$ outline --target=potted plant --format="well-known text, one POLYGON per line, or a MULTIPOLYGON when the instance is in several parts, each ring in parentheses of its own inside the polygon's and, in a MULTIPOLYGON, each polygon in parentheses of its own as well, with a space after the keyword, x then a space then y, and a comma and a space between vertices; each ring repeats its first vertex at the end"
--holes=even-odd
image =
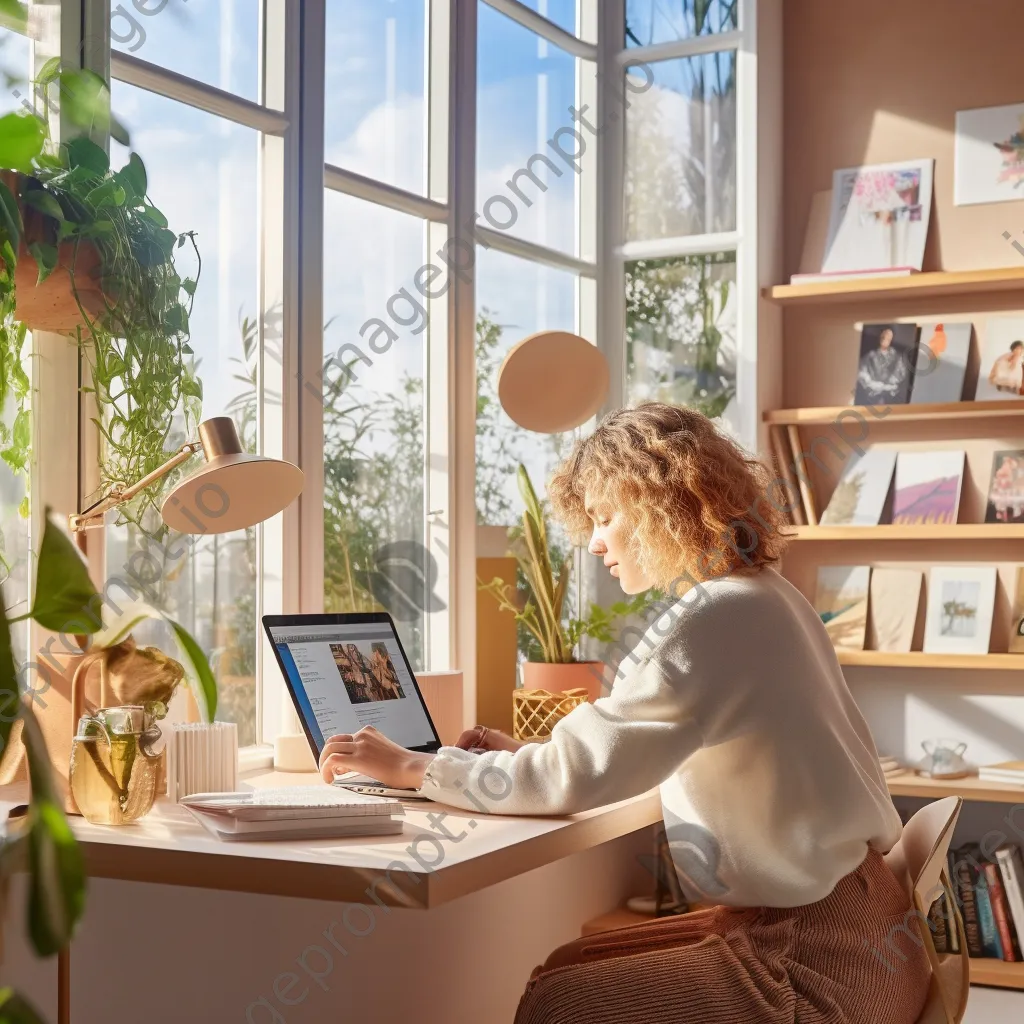
POLYGON ((640 594, 628 601, 617 602, 606 609, 592 602, 584 619, 567 614, 565 606, 571 571, 571 560, 565 559, 558 570, 554 569, 545 514, 525 466, 519 464, 516 480, 525 506, 521 524, 508 532, 512 551, 526 582, 525 602, 520 603, 515 585, 496 577, 486 584, 480 581, 480 588, 492 594, 504 610, 510 611, 536 641, 542 659, 522 662, 522 685, 528 689, 541 689, 557 692, 578 688, 586 688, 590 701, 600 697, 604 688, 605 665, 599 661, 577 660, 576 651, 584 635, 608 644, 614 640, 613 629, 617 621, 629 615, 642 613, 652 599, 649 594, 640 594))
MULTIPOLYGON (((195 426, 200 418, 202 393, 189 343, 189 320, 198 279, 179 276, 174 253, 188 244, 201 268, 193 233, 172 233, 164 214, 149 200, 146 167, 135 152, 121 169, 111 168, 106 152, 88 137, 88 132, 108 132, 127 145, 130 139, 109 113, 109 90, 101 78, 87 71, 61 69, 56 58, 45 65, 36 81, 38 88, 59 93, 62 119, 84 133, 56 146, 50 141, 46 119, 24 110, 0 117, 0 370, 0 403, 15 403, 15 429, 0 432, 0 457, 16 468, 24 468, 27 445, 27 381, 19 371, 26 327, 54 330, 73 336, 90 365, 91 389, 103 414, 95 420, 105 442, 100 484, 139 479, 160 465, 174 448, 170 432, 195 426)), ((123 511, 124 519, 141 525, 143 514, 159 501, 160 491, 148 489, 123 511)))
MULTIPOLYGON (((26 865, 29 877, 28 928, 34 950, 41 956, 51 956, 67 946, 84 907, 85 877, 82 858, 63 811, 61 797, 55 785, 54 770, 39 723, 32 710, 33 695, 20 696, 19 675, 12 651, 10 626, 29 618, 48 630, 63 632, 73 623, 75 631, 89 635, 100 634, 102 624, 90 613, 101 601, 73 544, 47 517, 38 559, 32 610, 16 618, 9 619, 0 593, 0 752, 7 752, 17 724, 26 754, 30 793, 27 813, 0 831, 0 909, 2 913, 8 874, 26 865)), ((208 665, 194 639, 182 629, 179 638, 209 706, 215 707, 216 689, 208 665)), ((0 1018, 34 1023, 40 1018, 12 989, 0 989, 0 1018)), ((108 637, 116 647, 120 633, 138 623, 141 610, 137 609, 121 623, 108 629, 108 637)))

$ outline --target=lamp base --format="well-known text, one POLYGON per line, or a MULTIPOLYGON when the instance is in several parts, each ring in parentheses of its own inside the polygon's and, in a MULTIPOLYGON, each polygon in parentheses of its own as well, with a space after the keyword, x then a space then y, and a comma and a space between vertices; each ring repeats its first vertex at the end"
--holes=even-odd
POLYGON ((306 772, 317 771, 317 764, 313 757, 308 740, 304 734, 278 736, 274 743, 274 770, 285 772, 306 772))

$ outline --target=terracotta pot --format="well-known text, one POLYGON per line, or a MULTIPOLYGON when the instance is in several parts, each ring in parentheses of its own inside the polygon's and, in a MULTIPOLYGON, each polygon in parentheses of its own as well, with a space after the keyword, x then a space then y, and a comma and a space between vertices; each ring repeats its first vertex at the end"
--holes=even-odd
POLYGON ((91 243, 82 242, 76 247, 73 242, 63 242, 58 249, 58 265, 41 284, 37 284, 38 266, 26 247, 31 242, 55 240, 54 221, 20 202, 24 176, 9 171, 0 174, 0 178, 18 201, 25 232, 15 271, 15 319, 32 330, 71 334, 84 322, 78 303, 93 320, 107 307, 98 282, 100 263, 99 253, 91 243), (72 286, 72 267, 77 296, 72 286))
POLYGON ((601 661, 592 661, 561 663, 547 663, 526 661, 522 665, 523 689, 542 689, 554 692, 563 692, 570 689, 579 688, 587 689, 588 698, 591 702, 606 694, 603 685, 606 667, 601 661))
POLYGON ((92 321, 105 309, 104 299, 99 287, 88 287, 99 267, 99 255, 93 247, 84 243, 79 245, 76 258, 74 243, 65 242, 58 249, 58 265, 42 284, 37 284, 38 269, 34 260, 23 246, 20 252, 15 273, 16 304, 15 319, 30 329, 72 335, 78 326, 85 326, 85 321, 79 308, 79 301, 92 321), (77 300, 72 285, 71 269, 73 264, 77 291, 77 300))

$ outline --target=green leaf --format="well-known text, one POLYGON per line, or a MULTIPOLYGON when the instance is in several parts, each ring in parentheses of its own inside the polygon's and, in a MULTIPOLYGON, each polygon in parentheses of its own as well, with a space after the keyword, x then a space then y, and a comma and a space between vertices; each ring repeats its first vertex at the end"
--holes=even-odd
POLYGON ((32 172, 34 159, 42 152, 45 136, 45 127, 41 119, 35 115, 26 113, 10 113, 0 118, 0 167, 28 173, 32 172))
POLYGON ((61 61, 58 55, 47 60, 38 73, 35 80, 38 86, 44 87, 58 80, 61 74, 61 61))
POLYGON ((98 597, 85 565, 74 545, 52 521, 47 508, 45 526, 38 559, 36 594, 31 617, 43 627, 55 631, 94 634, 99 628, 91 614, 92 602, 98 597))
POLYGON ((28 24, 28 14, 26 5, 16 0, 0 0, 0 27, 6 28, 23 35, 27 34, 28 24))
MULTIPOLYGON (((68 946, 84 910, 86 877, 82 855, 71 829, 58 804, 49 799, 40 798, 36 789, 37 773, 32 770, 30 756, 30 773, 33 789, 28 838, 29 873, 28 930, 33 947, 39 956, 52 956, 68 946)), ((42 737, 32 717, 26 717, 25 724, 26 747, 33 741, 28 739, 31 731, 36 731, 40 742, 42 737)), ((44 763, 40 766, 48 773, 52 770, 44 752, 44 763)))
POLYGON ((144 198, 148 190, 147 174, 143 162, 137 153, 132 152, 128 161, 116 176, 126 189, 135 199, 140 200, 144 198))
POLYGON ((204 653, 192 636, 181 626, 173 620, 167 619, 172 627, 182 651, 186 672, 198 685, 200 692, 197 696, 201 696, 205 705, 207 722, 214 722, 217 706, 217 684, 204 653))
POLYGON ((80 136, 73 139, 66 144, 69 166, 73 169, 81 167, 99 176, 105 175, 109 169, 109 159, 106 152, 90 139, 84 136, 80 136))
POLYGON ((14 720, 18 717, 20 705, 16 667, 11 644, 10 630, 4 603, 0 592, 0 755, 6 750, 14 720))
POLYGON ((23 190, 22 197, 23 204, 32 208, 47 216, 59 221, 64 221, 64 213, 60 204, 54 196, 45 189, 38 189, 23 190))
POLYGON ((29 496, 24 496, 19 504, 18 509, 19 516, 23 519, 28 519, 30 512, 29 496))
POLYGON ((20 996, 10 987, 0 989, 0 1024, 46 1024, 44 1019, 34 1007, 20 996))
POLYGON ((61 114, 74 126, 88 132, 95 129, 106 131, 110 123, 109 89, 102 77, 87 69, 65 69, 60 74, 61 114))
MULTIPOLYGON (((109 132, 112 139, 125 147, 129 147, 131 143, 130 134, 122 122, 111 112, 109 115, 109 132)), ((155 11, 150 13, 156 13, 155 11)))
POLYGON ((41 284, 52 272, 56 268, 58 260, 58 250, 55 245, 39 242, 33 242, 27 248, 37 264, 38 270, 37 284, 41 284))
POLYGON ((185 278, 181 284, 182 289, 191 297, 194 295, 198 282, 190 278, 185 278))
POLYGON ((18 247, 23 230, 22 220, 17 201, 7 185, 0 180, 0 236, 10 241, 13 251, 17 252, 18 247))

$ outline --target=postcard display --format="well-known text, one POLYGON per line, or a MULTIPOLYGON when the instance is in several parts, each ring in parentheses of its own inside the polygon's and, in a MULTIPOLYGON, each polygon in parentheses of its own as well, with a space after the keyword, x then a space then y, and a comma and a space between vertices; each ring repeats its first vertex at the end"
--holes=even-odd
MULTIPOLYGON (((917 317, 859 322, 859 349, 846 400, 871 424, 884 423, 885 441, 865 440, 826 470, 819 459, 810 475, 797 454, 779 469, 791 496, 791 524, 811 538, 843 544, 841 555, 804 562, 799 578, 839 652, 874 651, 899 656, 934 655, 928 664, 941 666, 942 655, 1024 655, 1024 563, 1024 486, 1024 310, 943 317, 942 294, 921 296, 917 317), (866 546, 860 559, 849 545, 862 530, 866 546), (944 558, 949 542, 961 543, 944 558)), ((828 303, 828 289, 862 277, 864 292, 885 295, 887 287, 907 310, 897 279, 922 274, 933 197, 934 159, 836 169, 830 193, 817 193, 812 203, 800 273, 790 278, 793 285, 814 284, 828 303)), ((1005 138, 1024 138, 1024 106, 958 115, 957 202, 962 205, 1008 199, 1008 184, 1024 200, 1024 148, 1011 155, 1005 138), (981 138, 990 149, 983 164, 969 164, 981 138)), ((776 460, 808 449, 807 425, 821 421, 795 415, 770 429, 776 460)), ((829 548, 798 548, 802 558, 829 548)), ((857 303, 857 292, 844 292, 844 301, 857 303)), ((884 659, 853 664, 888 664, 884 659)), ((876 295, 873 308, 884 311, 876 295)))

